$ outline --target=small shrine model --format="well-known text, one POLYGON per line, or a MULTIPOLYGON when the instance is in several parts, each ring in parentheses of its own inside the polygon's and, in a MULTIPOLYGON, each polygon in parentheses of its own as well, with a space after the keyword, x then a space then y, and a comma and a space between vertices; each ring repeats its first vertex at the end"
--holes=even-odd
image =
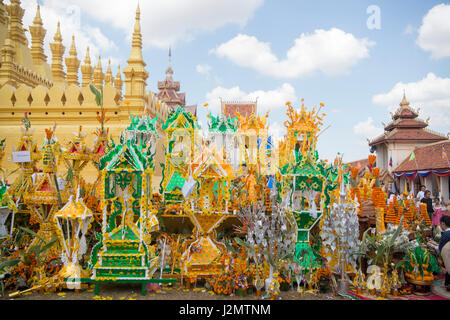
POLYGON ((190 175, 190 167, 193 162, 195 146, 195 138, 196 118, 181 106, 170 114, 166 122, 162 127, 166 134, 165 147, 165 164, 160 164, 163 168, 163 175, 160 187, 160 194, 162 195, 164 203, 181 203, 183 200, 182 190, 190 175))
MULTIPOLYGON (((66 203, 69 197, 67 192, 57 175, 58 168, 57 163, 57 155, 60 154, 60 146, 54 134, 54 128, 52 129, 45 129, 46 135, 42 151, 43 153, 43 172, 36 174, 35 180, 30 191, 24 193, 24 201, 30 211, 32 221, 39 224, 39 228, 38 235, 48 243, 57 236, 56 225, 54 218, 55 213, 66 203)), ((60 249, 59 244, 50 248, 47 254, 49 257, 57 255, 60 249)), ((37 242, 41 240, 36 237, 30 246, 32 246, 37 242)))
POLYGON ((147 134, 154 136, 149 139, 139 139, 134 133, 125 131, 120 138, 120 143, 113 147, 100 161, 100 168, 102 172, 103 190, 102 204, 103 209, 102 226, 102 234, 96 234, 99 241, 92 251, 90 265, 93 270, 92 280, 97 284, 101 282, 140 282, 151 279, 157 267, 157 258, 155 254, 155 247, 151 245, 151 233, 158 230, 159 223, 151 204, 151 183, 154 167, 154 147, 146 142, 155 141, 157 133, 155 129, 147 134))
POLYGON ((309 233, 319 221, 331 201, 329 193, 337 187, 329 178, 334 168, 319 160, 318 152, 316 150, 317 137, 323 122, 319 110, 314 109, 308 113, 304 104, 298 113, 288 102, 288 109, 287 113, 289 120, 284 124, 287 128, 286 144, 287 162, 280 167, 281 182, 280 191, 282 206, 296 220, 297 230, 297 240, 295 251, 295 258, 304 269, 317 269, 320 265, 310 245, 309 233))
POLYGON ((216 233, 215 229, 228 217, 228 207, 230 199, 230 187, 233 174, 231 165, 224 163, 217 159, 214 151, 207 149, 206 148, 192 166, 193 178, 196 183, 194 191, 189 197, 190 203, 190 207, 187 211, 190 218, 194 226, 193 235, 193 240, 184 242, 185 251, 182 256, 183 266, 183 272, 186 278, 208 277, 222 273, 229 266, 222 263, 222 258, 226 253, 226 248, 224 244, 216 241, 216 233))
POLYGON ((85 204, 81 198, 78 191, 77 197, 70 196, 69 200, 63 208, 55 214, 54 219, 57 226, 57 232, 59 240, 62 245, 61 252, 61 259, 64 265, 60 273, 61 277, 65 280, 66 284, 69 289, 79 289, 81 286, 81 279, 86 278, 88 272, 82 269, 80 262, 87 250, 86 234, 93 219, 93 213, 85 204))

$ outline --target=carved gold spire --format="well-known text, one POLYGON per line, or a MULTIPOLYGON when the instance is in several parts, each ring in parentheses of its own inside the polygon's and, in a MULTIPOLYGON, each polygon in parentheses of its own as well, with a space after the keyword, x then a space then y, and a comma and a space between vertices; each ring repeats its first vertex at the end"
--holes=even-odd
POLYGON ((401 107, 407 107, 411 104, 410 103, 407 99, 406 96, 406 92, 404 91, 403 99, 402 100, 400 104, 401 107))
POLYGON ((65 59, 67 70, 67 81, 68 85, 72 85, 79 86, 78 75, 79 68, 80 64, 80 60, 77 57, 77 53, 75 43, 75 36, 72 36, 72 42, 71 47, 69 51, 69 56, 65 59))
POLYGON ((84 64, 81 66, 82 78, 82 87, 85 87, 89 85, 92 81, 93 67, 91 66, 90 51, 89 47, 87 47, 87 50, 86 55, 84 60, 84 64))
POLYGON ((115 78, 114 83, 115 88, 122 94, 122 90, 123 84, 121 73, 120 67, 120 63, 118 66, 118 71, 115 78))
POLYGON ((99 55, 98 63, 94 71, 93 78, 93 84, 96 88, 100 89, 103 86, 104 74, 102 70, 101 60, 101 56, 99 55))
POLYGON ((123 71, 125 78, 125 101, 129 101, 130 111, 143 112, 145 104, 145 95, 146 81, 149 75, 145 68, 146 64, 143 60, 142 51, 142 39, 140 21, 140 9, 138 4, 136 12, 136 17, 132 42, 132 47, 127 67, 123 71))
POLYGON ((104 79, 105 85, 109 83, 109 84, 113 84, 113 76, 111 68, 111 61, 109 58, 108 63, 108 65, 106 73, 104 79))
POLYGON ((8 18, 7 8, 5 4, 4 6, 3 0, 0 0, 0 24, 6 25, 8 18))
POLYGON ((7 33, 3 47, 1 49, 1 53, 0 76, 0 85, 7 83, 10 79, 10 75, 12 72, 14 65, 14 57, 16 53, 15 46, 14 48, 14 43, 11 38, 12 30, 11 26, 9 23, 7 33))
POLYGON ((8 11, 10 19, 11 31, 11 41, 19 43, 17 44, 27 45, 27 40, 25 36, 25 29, 23 28, 22 19, 24 15, 24 10, 21 6, 20 0, 11 0, 10 3, 11 3, 8 7, 8 11))
POLYGON ((57 29, 54 38, 54 42, 49 44, 51 48, 52 54, 52 65, 51 67, 54 80, 54 83, 65 83, 65 79, 66 75, 64 71, 63 62, 63 56, 65 51, 65 47, 62 42, 62 38, 60 28, 60 22, 58 22, 57 29))
POLYGON ((37 4, 37 8, 36 15, 33 21, 33 25, 29 27, 30 32, 32 40, 31 41, 31 53, 33 60, 33 65, 40 65, 47 62, 47 57, 44 52, 44 40, 46 33, 46 29, 43 28, 43 24, 40 13, 40 6, 41 5, 37 4))

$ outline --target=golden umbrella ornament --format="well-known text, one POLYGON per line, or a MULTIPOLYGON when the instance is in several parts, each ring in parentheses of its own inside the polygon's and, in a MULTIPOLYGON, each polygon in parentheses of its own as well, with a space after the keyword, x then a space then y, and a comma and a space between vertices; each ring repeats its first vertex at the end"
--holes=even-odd
POLYGON ((76 200, 71 196, 68 202, 60 211, 55 214, 54 218, 57 225, 57 232, 62 248, 61 258, 64 265, 60 273, 61 277, 65 278, 68 289, 80 289, 81 285, 80 279, 87 276, 79 263, 83 255, 87 252, 86 234, 94 217, 92 212, 86 205, 80 197, 78 192, 76 200))

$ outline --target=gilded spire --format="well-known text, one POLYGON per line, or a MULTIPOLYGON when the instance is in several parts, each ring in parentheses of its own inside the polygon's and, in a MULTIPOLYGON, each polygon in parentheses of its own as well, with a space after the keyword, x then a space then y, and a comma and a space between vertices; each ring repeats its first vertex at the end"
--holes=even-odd
POLYGON ((118 71, 115 78, 114 83, 115 88, 122 94, 122 91, 123 83, 121 74, 120 65, 118 67, 118 71))
POLYGON ((63 56, 65 51, 65 47, 62 42, 62 37, 60 27, 60 22, 58 22, 57 29, 54 38, 54 42, 49 44, 51 48, 52 54, 52 74, 53 72, 54 83, 64 83, 66 75, 63 68, 63 56))
POLYGON ((132 109, 132 111, 142 112, 144 108, 146 99, 145 96, 146 81, 149 75, 145 68, 146 64, 143 60, 142 49, 142 38, 140 22, 140 8, 138 4, 136 12, 136 16, 132 42, 132 47, 130 56, 128 60, 128 64, 126 68, 124 68, 123 72, 125 76, 125 95, 124 93, 125 100, 129 101, 132 109))
POLYGON ((172 80, 173 72, 174 74, 172 67, 172 59, 171 48, 169 48, 169 54, 168 69, 166 71, 166 80, 172 80))
POLYGON ((406 96, 406 92, 404 91, 403 99, 402 100, 400 104, 401 107, 407 107, 411 104, 410 103, 407 99, 406 96))
POLYGON ((11 39, 13 42, 17 42, 23 45, 27 45, 27 40, 25 36, 22 20, 25 11, 21 6, 20 0, 10 0, 11 4, 8 7, 8 11, 10 19, 11 29, 11 39))
POLYGON ((129 64, 136 63, 143 64, 144 66, 146 65, 143 60, 142 51, 142 38, 140 20, 140 10, 139 3, 136 12, 136 14, 134 30, 132 40, 132 49, 130 57, 128 61, 129 64))
POLYGON ((8 6, 4 5, 3 0, 0 0, 0 24, 6 24, 8 19, 7 7, 8 6))
POLYGON ((36 25, 43 25, 42 19, 40 13, 40 6, 38 2, 37 6, 37 10, 36 15, 33 21, 33 24, 36 25))
POLYGON ((105 84, 113 84, 113 76, 111 68, 111 61, 109 58, 108 63, 107 71, 104 78, 105 84))
POLYGON ((104 75, 102 69, 101 58, 100 54, 99 56, 98 63, 94 71, 93 78, 93 84, 96 88, 100 89, 103 85, 104 75))
POLYGON ((91 65, 90 52, 90 50, 88 46, 87 49, 86 55, 84 60, 84 64, 81 66, 82 76, 82 87, 86 87, 87 86, 91 83, 92 79, 93 69, 91 65))
POLYGON ((36 15, 33 21, 33 25, 29 27, 30 32, 32 40, 31 41, 31 53, 33 60, 33 64, 37 66, 47 62, 47 57, 44 51, 44 40, 46 33, 46 29, 43 28, 43 24, 42 19, 40 13, 40 6, 38 3, 37 8, 36 15))
POLYGON ((69 56, 65 59, 67 70, 67 79, 68 85, 72 85, 79 86, 78 75, 79 68, 80 64, 80 60, 77 57, 77 53, 75 43, 75 36, 72 36, 72 43, 69 52, 69 56))
POLYGON ((8 29, 4 44, 4 45, 1 50, 2 64, 0 67, 3 69, 8 65, 13 63, 14 61, 15 50, 14 43, 12 40, 12 31, 11 24, 8 24, 8 29))

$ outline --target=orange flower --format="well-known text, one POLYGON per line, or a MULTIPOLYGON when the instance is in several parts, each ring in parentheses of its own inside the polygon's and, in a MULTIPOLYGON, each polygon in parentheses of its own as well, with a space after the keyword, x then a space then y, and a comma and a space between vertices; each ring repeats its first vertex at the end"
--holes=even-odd
POLYGON ((352 167, 350 168, 351 172, 351 176, 354 180, 355 179, 358 177, 359 169, 360 168, 352 167))
POLYGON ((326 105, 324 103, 320 103, 320 106, 323 107, 326 105))
POLYGON ((374 168, 373 170, 373 174, 375 178, 379 178, 380 170, 379 168, 374 168))
POLYGON ((124 101, 125 104, 129 106, 131 104, 129 100, 124 101))
POLYGON ((369 155, 368 159, 369 161, 369 163, 372 167, 373 165, 374 164, 376 160, 376 156, 374 155, 369 155))
POLYGON ((290 106, 291 104, 292 103, 288 101, 287 103, 286 101, 286 106, 290 106))
POLYGON ((208 107, 209 105, 207 102, 205 105, 204 103, 204 107, 208 107))

